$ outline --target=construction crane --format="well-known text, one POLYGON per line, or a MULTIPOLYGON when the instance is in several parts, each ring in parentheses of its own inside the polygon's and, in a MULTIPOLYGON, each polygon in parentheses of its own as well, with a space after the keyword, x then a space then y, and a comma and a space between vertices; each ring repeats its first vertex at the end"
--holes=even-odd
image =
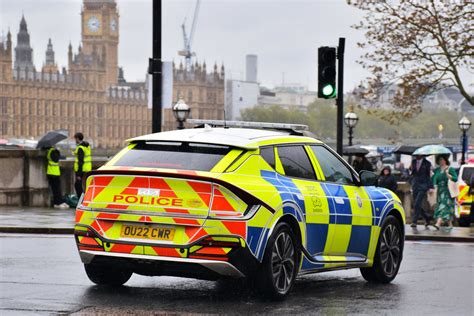
POLYGON ((184 46, 183 50, 178 51, 178 55, 185 57, 185 64, 186 70, 190 70, 192 62, 192 57, 196 55, 194 52, 192 52, 191 46, 195 31, 196 27, 199 9, 201 0, 197 0, 196 3, 193 19, 189 35, 189 38, 186 31, 186 17, 181 26, 182 27, 184 46))

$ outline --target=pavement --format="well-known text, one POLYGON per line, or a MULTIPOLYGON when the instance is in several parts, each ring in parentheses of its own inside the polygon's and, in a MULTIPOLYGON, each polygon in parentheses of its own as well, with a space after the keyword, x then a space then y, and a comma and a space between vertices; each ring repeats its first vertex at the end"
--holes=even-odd
MULTIPOLYGON (((35 208, 0 207, 0 233, 60 234, 73 234, 75 210, 71 209, 35 208)), ((405 228, 406 234, 406 240, 424 240, 454 242, 474 242, 474 225, 469 228, 456 227, 451 231, 447 231, 442 227, 439 231, 431 226, 427 230, 424 225, 417 225, 417 228, 412 228, 407 224, 405 228)))
POLYGON ((0 234, 0 315, 182 315, 214 314, 249 315, 349 315, 472 315, 474 308, 472 296, 474 292, 473 271, 474 244, 425 241, 407 241, 404 248, 404 255, 398 275, 391 284, 369 284, 363 280, 358 269, 331 272, 299 276, 289 296, 282 302, 267 301, 253 290, 234 282, 214 282, 172 277, 148 277, 134 274, 125 286, 117 288, 96 286, 88 280, 78 254, 74 239, 72 235, 0 234))

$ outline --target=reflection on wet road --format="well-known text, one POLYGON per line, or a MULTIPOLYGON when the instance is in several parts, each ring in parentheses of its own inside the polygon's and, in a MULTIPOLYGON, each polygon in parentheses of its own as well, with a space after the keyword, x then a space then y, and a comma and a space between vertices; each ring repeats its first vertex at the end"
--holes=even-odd
POLYGON ((471 315, 473 307, 474 244, 426 243, 407 243, 404 258, 399 276, 390 285, 371 285, 364 282, 357 269, 303 276, 299 278, 290 296, 284 302, 273 302, 262 299, 237 282, 213 282, 179 278, 134 276, 124 287, 117 289, 96 286, 89 282, 81 264, 72 237, 36 235, 6 235, 0 235, 0 313, 5 314, 46 314, 62 312, 76 312, 80 314, 137 312, 152 311, 156 313, 249 313, 280 314, 311 313, 336 314, 344 313, 432 314, 471 315))

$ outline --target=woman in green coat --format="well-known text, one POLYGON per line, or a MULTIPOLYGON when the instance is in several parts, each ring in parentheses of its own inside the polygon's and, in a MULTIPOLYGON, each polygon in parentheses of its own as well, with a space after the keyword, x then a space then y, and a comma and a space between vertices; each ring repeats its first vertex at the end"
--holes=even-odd
POLYGON ((436 157, 436 162, 438 166, 434 171, 434 174, 432 178, 434 187, 437 189, 437 203, 434 215, 436 222, 434 226, 438 230, 443 222, 447 222, 450 230, 452 229, 453 225, 452 223, 455 203, 454 198, 451 197, 448 186, 448 180, 456 182, 457 180, 457 176, 456 172, 450 165, 448 156, 444 155, 440 155, 436 157))

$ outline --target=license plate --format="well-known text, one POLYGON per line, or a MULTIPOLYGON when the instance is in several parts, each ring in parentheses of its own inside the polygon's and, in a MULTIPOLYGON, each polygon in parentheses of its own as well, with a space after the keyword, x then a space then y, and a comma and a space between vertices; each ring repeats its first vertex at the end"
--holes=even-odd
POLYGON ((175 228, 167 227, 158 227, 135 225, 122 225, 121 232, 121 237, 128 238, 150 239, 155 240, 159 240, 172 241, 174 237, 175 232, 175 228))

